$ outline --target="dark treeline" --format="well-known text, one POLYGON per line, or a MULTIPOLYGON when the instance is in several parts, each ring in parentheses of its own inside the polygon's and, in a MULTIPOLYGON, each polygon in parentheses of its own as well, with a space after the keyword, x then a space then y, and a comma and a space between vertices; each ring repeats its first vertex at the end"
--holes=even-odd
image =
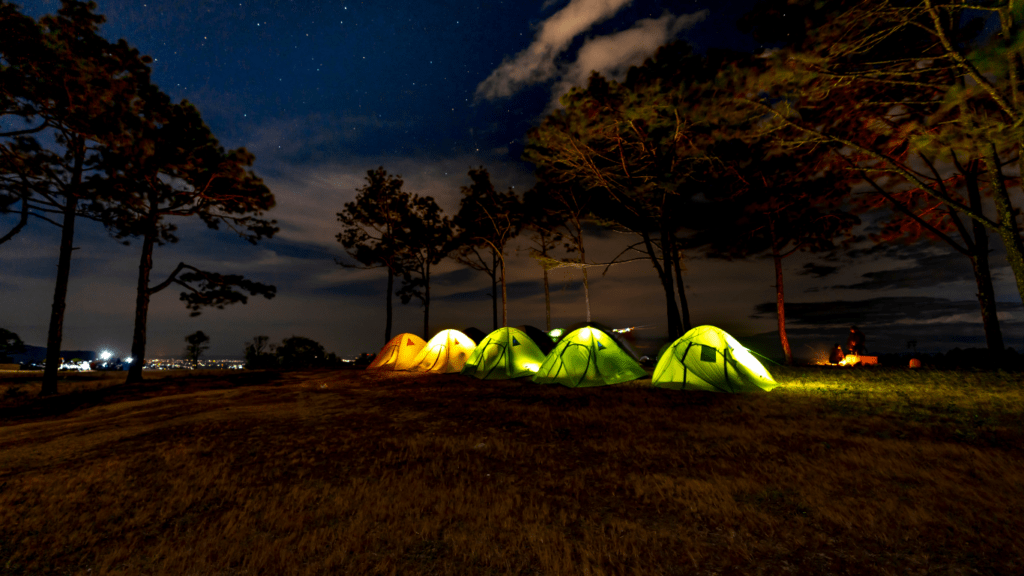
MULTIPOLYGON (((806 250, 834 260, 853 241, 869 240, 879 245, 928 241, 947 245, 969 259, 978 285, 978 299, 989 351, 1003 351, 989 261, 990 235, 1002 241, 1020 293, 1024 297, 1024 251, 1011 190, 1018 186, 1024 139, 1024 69, 1022 17, 1011 2, 991 2, 979 7, 939 0, 925 2, 766 0, 740 21, 740 27, 770 49, 759 55, 718 50, 698 54, 681 41, 666 46, 619 81, 593 74, 586 86, 573 88, 560 99, 561 106, 528 132, 524 158, 535 165, 538 185, 521 200, 495 192, 481 169, 472 171, 448 251, 456 260, 490 275, 497 327, 497 279, 504 281, 504 250, 509 238, 529 227, 545 272, 552 267, 570 265, 581 268, 590 318, 587 267, 599 264, 587 260, 582 222, 630 232, 636 239, 623 253, 640 254, 651 263, 663 288, 669 337, 673 339, 693 325, 682 276, 688 252, 729 259, 769 257, 774 267, 779 337, 788 363, 793 360, 785 328, 784 258, 806 250), (854 235, 863 215, 882 219, 881 232, 865 238, 854 235), (547 253, 563 240, 578 258, 554 258, 547 253)), ((406 224, 389 236, 376 236, 374 256, 350 241, 345 248, 365 265, 381 265, 399 249, 413 248, 419 238, 406 224)), ((408 276, 400 258, 389 264, 391 272, 408 276)))
POLYGON ((56 393, 66 296, 70 277, 76 220, 85 218, 99 222, 124 244, 137 240, 140 250, 129 382, 141 380, 145 356, 148 310, 151 296, 174 284, 184 289, 180 297, 195 316, 204 307, 246 302, 247 295, 274 296, 275 288, 240 276, 220 274, 181 261, 166 277, 152 281, 155 247, 178 241, 175 219, 197 218, 213 229, 225 224, 252 244, 277 232, 274 222, 263 219, 261 214, 274 206, 274 196, 250 169, 254 157, 244 149, 224 150, 203 121, 196 107, 185 101, 175 103, 150 81, 150 60, 122 40, 111 44, 97 33, 104 19, 95 12, 95 3, 63 0, 57 13, 35 20, 20 13, 16 5, 0 0, 0 169, 0 212, 18 215, 14 227, 0 232, 0 244, 5 243, 33 222, 60 227, 61 238, 57 251, 57 276, 50 316, 42 394, 56 393))
MULTIPOLYGON (((470 168, 457 214, 446 215, 432 198, 404 191, 402 179, 379 166, 338 214, 346 266, 387 270, 385 340, 392 337, 393 297, 423 304, 423 337, 430 336, 431 275, 443 258, 451 258, 491 279, 492 327, 508 324, 506 259, 513 241, 528 243, 543 276, 550 325, 549 269, 578 267, 590 319, 590 271, 624 261, 594 262, 584 231, 598 225, 632 235, 623 254, 649 262, 663 291, 668 337, 676 338, 695 324, 684 281, 687 257, 698 254, 727 259, 765 258, 774 274, 779 338, 788 362, 793 358, 786 333, 785 258, 803 250, 836 260, 851 243, 868 240, 880 245, 932 242, 962 254, 971 263, 988 349, 995 355, 1004 349, 992 279, 991 242, 1001 241, 1020 295, 1024 298, 1024 242, 1020 236, 1019 189, 1024 147, 1024 20, 1016 3, 995 0, 975 6, 955 1, 764 0, 741 20, 740 27, 769 49, 758 55, 718 50, 697 53, 683 42, 670 43, 618 81, 597 75, 562 96, 560 105, 527 133, 523 158, 535 166, 537 184, 522 196, 495 186, 485 167, 470 168), (880 232, 859 238, 857 225, 868 216, 881 223, 880 232)), ((92 3, 64 0, 58 14, 34 20, 0 0, 0 212, 12 216, 13 227, 0 231, 0 246, 33 222, 60 227, 57 273, 49 325, 44 393, 54 392, 76 221, 84 217, 104 224, 118 240, 138 242, 140 250, 130 380, 141 379, 149 299, 174 283, 192 312, 276 293, 273 286, 180 263, 166 276, 153 279, 155 246, 177 241, 175 218, 199 218, 213 229, 224 223, 253 244, 277 231, 262 214, 274 206, 273 195, 253 172, 250 152, 222 148, 191 103, 174 103, 150 81, 149 59, 123 42, 109 43, 96 33, 103 20, 92 3)))

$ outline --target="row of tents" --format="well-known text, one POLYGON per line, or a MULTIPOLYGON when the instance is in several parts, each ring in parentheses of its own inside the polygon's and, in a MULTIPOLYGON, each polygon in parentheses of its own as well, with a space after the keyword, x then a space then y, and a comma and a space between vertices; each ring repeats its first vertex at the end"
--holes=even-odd
MULTIPOLYGON (((640 364, 635 352, 612 331, 597 324, 587 324, 567 333, 555 343, 543 331, 528 327, 502 327, 484 336, 478 344, 463 332, 451 329, 441 331, 428 341, 409 333, 400 334, 387 343, 367 369, 440 373, 459 373, 483 379, 508 379, 530 377, 535 383, 555 383, 570 387, 584 387, 617 384, 646 377, 648 373, 640 364)), ((723 392, 769 391, 778 385, 759 361, 733 337, 715 326, 701 326, 692 329, 674 342, 661 349, 652 377, 652 386, 683 390, 701 390, 723 392)))

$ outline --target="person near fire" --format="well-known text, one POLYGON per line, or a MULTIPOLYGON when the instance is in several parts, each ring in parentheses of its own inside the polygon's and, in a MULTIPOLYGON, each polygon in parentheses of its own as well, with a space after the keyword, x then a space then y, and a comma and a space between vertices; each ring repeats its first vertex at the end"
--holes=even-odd
POLYGON ((857 356, 862 355, 866 352, 865 337, 863 333, 858 330, 856 326, 852 326, 850 329, 850 333, 848 341, 848 347, 850 350, 850 354, 857 356))
POLYGON ((841 361, 845 359, 845 355, 840 345, 836 343, 833 348, 830 354, 829 359, 829 363, 834 365, 838 365, 841 361))

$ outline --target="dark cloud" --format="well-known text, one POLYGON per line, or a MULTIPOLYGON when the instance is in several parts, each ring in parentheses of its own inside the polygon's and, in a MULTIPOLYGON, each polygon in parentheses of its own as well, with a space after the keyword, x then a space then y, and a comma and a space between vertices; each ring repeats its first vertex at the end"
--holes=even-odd
POLYGON ((281 257, 292 258, 299 260, 307 260, 328 261, 323 265, 328 265, 332 262, 341 261, 347 264, 358 264, 345 254, 343 248, 339 243, 337 251, 331 251, 320 244, 280 239, 275 238, 261 243, 261 247, 271 250, 281 257))
MULTIPOLYGON (((310 293, 314 295, 344 296, 353 297, 365 297, 380 296, 383 298, 387 291, 387 279, 385 275, 379 278, 363 280, 359 280, 312 289, 310 293)), ((396 279, 395 288, 399 287, 399 283, 396 279)))
MULTIPOLYGON (((888 325, 912 320, 917 321, 937 320, 962 314, 977 314, 980 322, 980 310, 977 301, 951 301, 946 299, 929 297, 882 297, 856 301, 837 301, 806 303, 789 302, 785 306, 787 323, 793 327, 847 325, 870 326, 888 325)), ((766 302, 755 306, 754 319, 776 314, 776 302, 766 302)), ((1021 303, 998 303, 999 311, 1021 310, 1021 303)))
MULTIPOLYGON (((873 355, 909 352, 913 350, 924 353, 944 352, 954 348, 986 348, 987 344, 983 328, 980 323, 962 322, 940 322, 927 324, 893 325, 868 327, 858 325, 866 336, 867 353, 873 355), (911 340, 917 344, 913 349, 910 345, 911 340)), ((823 359, 834 344, 840 344, 845 350, 848 333, 845 327, 831 328, 797 328, 787 329, 787 334, 794 357, 803 360, 823 359)), ((744 345, 758 353, 778 361, 784 357, 778 333, 774 331, 738 339, 744 345)), ((1019 334, 1024 323, 1017 321, 1002 321, 1001 326, 1004 336, 1004 345, 1022 351, 1024 344, 1019 338, 1009 338, 1010 333, 1019 334)))
MULTIPOLYGON (((539 295, 543 294, 543 283, 539 281, 517 281, 507 283, 506 290, 510 301, 539 295)), ((436 301, 459 302, 488 301, 492 299, 490 286, 474 290, 458 292, 435 298, 436 301)), ((582 282, 573 282, 564 283, 551 283, 550 290, 553 298, 562 290, 576 291, 582 289, 582 282)), ((501 290, 500 283, 497 290, 501 290)))
POLYGON ((430 276, 432 286, 448 286, 461 285, 488 277, 484 272, 462 267, 448 272, 430 276))
POLYGON ((904 260, 916 260, 931 255, 936 245, 925 242, 919 242, 912 244, 906 244, 886 242, 879 243, 869 242, 844 252, 845 257, 853 261, 866 257, 877 258, 883 257, 904 260))
MULTIPOLYGON (((475 280, 487 279, 485 274, 465 267, 431 277, 432 302, 461 302, 490 301, 492 297, 490 285, 474 290, 460 291, 448 294, 439 294, 441 288, 451 286, 463 286, 475 280)), ((319 288, 311 291, 315 294, 361 297, 383 296, 386 292, 387 286, 386 276, 382 274, 379 278, 352 281, 319 288)), ((543 286, 541 281, 517 281, 507 283, 506 289, 510 300, 528 297, 543 293, 543 286)), ((401 286, 401 279, 395 278, 395 291, 401 286)), ((576 288, 582 288, 582 283, 574 283, 576 288)), ((501 287, 499 282, 498 289, 500 294, 501 287)), ((556 288, 552 286, 553 293, 556 288)))
POLYGON ((862 274, 863 281, 848 285, 839 285, 834 288, 873 290, 895 288, 917 288, 928 287, 943 283, 966 281, 974 281, 974 275, 968 258, 958 253, 953 252, 939 255, 919 255, 914 261, 914 266, 893 270, 870 272, 862 274))
POLYGON ((836 273, 839 269, 839 267, 833 266, 824 266, 813 263, 804 264, 803 270, 797 274, 802 275, 812 275, 816 278, 824 277, 836 273))

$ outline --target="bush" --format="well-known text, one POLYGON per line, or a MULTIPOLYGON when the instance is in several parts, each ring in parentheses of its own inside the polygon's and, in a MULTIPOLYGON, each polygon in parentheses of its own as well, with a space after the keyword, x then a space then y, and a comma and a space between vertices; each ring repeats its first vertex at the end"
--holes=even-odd
POLYGON ((277 359, 280 366, 285 369, 297 369, 323 367, 327 361, 327 355, 322 345, 308 338, 294 336, 283 341, 276 351, 277 359))

